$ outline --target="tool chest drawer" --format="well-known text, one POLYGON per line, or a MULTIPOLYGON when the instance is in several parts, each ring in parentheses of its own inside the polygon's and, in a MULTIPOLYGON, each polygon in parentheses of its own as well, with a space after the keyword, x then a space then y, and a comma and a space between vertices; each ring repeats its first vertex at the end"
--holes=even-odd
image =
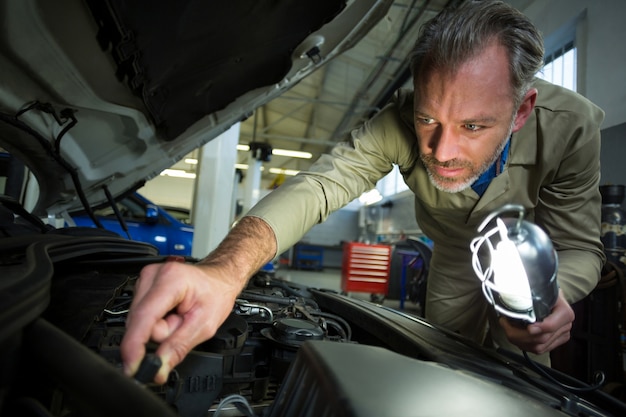
POLYGON ((341 288, 342 292, 363 292, 379 294, 387 294, 389 283, 389 276, 391 261, 391 246, 387 245, 375 245, 357 242, 345 242, 343 249, 343 260, 342 265, 341 288))

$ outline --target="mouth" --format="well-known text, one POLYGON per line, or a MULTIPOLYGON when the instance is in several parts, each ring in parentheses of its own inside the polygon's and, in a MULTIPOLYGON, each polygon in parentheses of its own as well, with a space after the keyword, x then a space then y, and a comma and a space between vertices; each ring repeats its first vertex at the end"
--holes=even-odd
POLYGON ((429 168, 433 174, 437 177, 447 181, 453 181, 461 177, 464 172, 465 168, 463 167, 447 167, 432 165, 429 168))
POLYGON ((452 182, 464 176, 467 173, 468 169, 471 170, 471 164, 466 161, 455 159, 442 162, 437 160, 432 154, 421 154, 420 156, 425 167, 429 172, 433 176, 447 182, 452 182))

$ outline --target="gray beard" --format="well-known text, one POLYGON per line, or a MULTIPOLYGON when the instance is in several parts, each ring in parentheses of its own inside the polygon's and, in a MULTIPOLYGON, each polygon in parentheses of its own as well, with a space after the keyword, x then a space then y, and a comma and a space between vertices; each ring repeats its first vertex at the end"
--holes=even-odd
MULTIPOLYGON (((467 189, 498 160, 504 149, 511 135, 515 120, 515 115, 513 117, 507 134, 502 141, 489 160, 482 164, 475 174, 464 181, 459 183, 450 183, 451 186, 446 187, 442 182, 438 180, 428 168, 426 169, 430 181, 433 186, 439 190, 444 192, 453 193, 461 192, 467 189)), ((419 154, 425 167, 429 167, 427 163, 425 163, 423 155, 419 154)))

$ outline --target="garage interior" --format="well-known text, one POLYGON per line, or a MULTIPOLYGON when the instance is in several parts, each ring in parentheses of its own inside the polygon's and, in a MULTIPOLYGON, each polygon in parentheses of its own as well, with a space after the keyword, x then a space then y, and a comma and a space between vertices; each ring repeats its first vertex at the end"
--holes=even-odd
MULTIPOLYGON (((311 153, 311 158, 272 156, 258 165, 263 167, 258 184, 259 195, 263 196, 281 183, 287 174, 306 169, 321 154, 349 135, 349 131, 379 109, 396 89, 410 87, 410 78, 404 58, 422 23, 446 5, 446 1, 394 2, 387 16, 356 46, 337 58, 284 94, 258 109, 237 127, 237 164, 242 167, 236 188, 240 212, 245 212, 247 181, 253 177, 250 168, 256 162, 247 147, 254 142, 273 148, 311 153)), ((511 4, 529 16, 544 34, 547 53, 573 34, 577 53, 576 90, 605 109, 606 117, 602 131, 601 167, 603 185, 620 185, 626 183, 626 165, 622 162, 626 151, 626 115, 625 86, 619 71, 613 70, 626 64, 626 51, 613 41, 626 35, 626 30, 618 17, 626 14, 626 3, 615 0, 603 2, 579 0, 573 1, 509 0, 511 4)), ((406 236, 423 237, 413 215, 413 201, 409 191, 400 191, 368 206, 355 202, 331 215, 327 221, 314 227, 296 246, 276 260, 277 274, 296 282, 340 290, 343 242, 389 243, 403 247, 406 236)), ((553 360, 566 371, 583 380, 593 379, 594 369, 609 368, 612 380, 623 381, 623 357, 626 347, 617 329, 618 316, 614 307, 622 300, 618 278, 608 278, 586 301, 576 306, 576 314, 589 320, 578 320, 573 339, 553 360)), ((149 182, 139 191, 157 203, 189 207, 194 216, 194 180, 163 175, 149 182)), ((400 255, 394 255, 387 303, 399 308, 402 260, 400 255)), ((196 173, 201 148, 171 167, 192 175, 196 173)), ((612 256, 619 269, 608 273, 623 275, 624 257, 612 256)), ((419 314, 419 304, 408 302, 402 307, 419 314)), ((203 234, 203 229, 196 227, 195 235, 203 234)))
MULTIPOLYGON (((194 229, 191 257, 199 259, 214 249, 230 229, 254 204, 277 188, 289 177, 309 168, 314 161, 338 143, 350 137, 351 131, 381 109, 399 88, 411 89, 411 79, 406 58, 422 24, 456 0, 398 0, 393 3, 386 16, 362 40, 284 93, 258 108, 246 118, 200 148, 193 151, 144 184, 137 192, 159 206, 181 209, 194 229)), ((626 180, 626 86, 621 68, 626 67, 626 49, 620 41, 626 38, 626 28, 622 20, 626 13, 626 3, 622 0, 505 0, 529 17, 544 34, 547 55, 558 55, 575 48, 575 90, 602 108, 606 114, 602 129, 601 168, 601 190, 612 195, 603 201, 603 223, 613 222, 603 237, 608 262, 599 285, 588 297, 573 306, 577 317, 570 342, 552 352, 552 367, 583 381, 594 381, 600 370, 610 382, 609 393, 626 402, 626 245, 626 204, 623 197, 626 180)), ((375 190, 334 213, 324 222, 313 227, 296 245, 276 257, 267 267, 267 272, 291 282, 341 293, 368 300, 417 316, 421 315, 432 243, 415 221, 413 196, 394 170, 375 190), (385 283, 381 286, 350 287, 346 280, 350 272, 347 263, 358 245, 384 251, 385 283)))

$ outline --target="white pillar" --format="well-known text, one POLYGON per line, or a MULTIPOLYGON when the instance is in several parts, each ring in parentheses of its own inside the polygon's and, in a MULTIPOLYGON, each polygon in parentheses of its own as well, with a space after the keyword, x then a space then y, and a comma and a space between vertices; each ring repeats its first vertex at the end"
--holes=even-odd
POLYGON ((192 256, 198 258, 204 257, 218 245, 228 232, 234 219, 232 217, 232 206, 233 196, 236 192, 233 179, 235 175, 235 167, 237 151, 236 147, 239 139, 240 124, 236 123, 228 130, 202 147, 199 153, 192 209, 192 219, 194 226, 194 234, 192 252, 192 256))
POLYGON ((271 160, 272 148, 268 143, 250 142, 250 151, 248 159, 248 167, 245 182, 245 193, 243 207, 243 214, 247 213, 258 201, 260 197, 260 190, 261 178, 262 162, 271 160))
POLYGON ((243 207, 243 215, 258 202, 260 194, 261 172, 263 162, 255 157, 254 152, 250 152, 248 158, 248 168, 245 177, 245 191, 243 207))

